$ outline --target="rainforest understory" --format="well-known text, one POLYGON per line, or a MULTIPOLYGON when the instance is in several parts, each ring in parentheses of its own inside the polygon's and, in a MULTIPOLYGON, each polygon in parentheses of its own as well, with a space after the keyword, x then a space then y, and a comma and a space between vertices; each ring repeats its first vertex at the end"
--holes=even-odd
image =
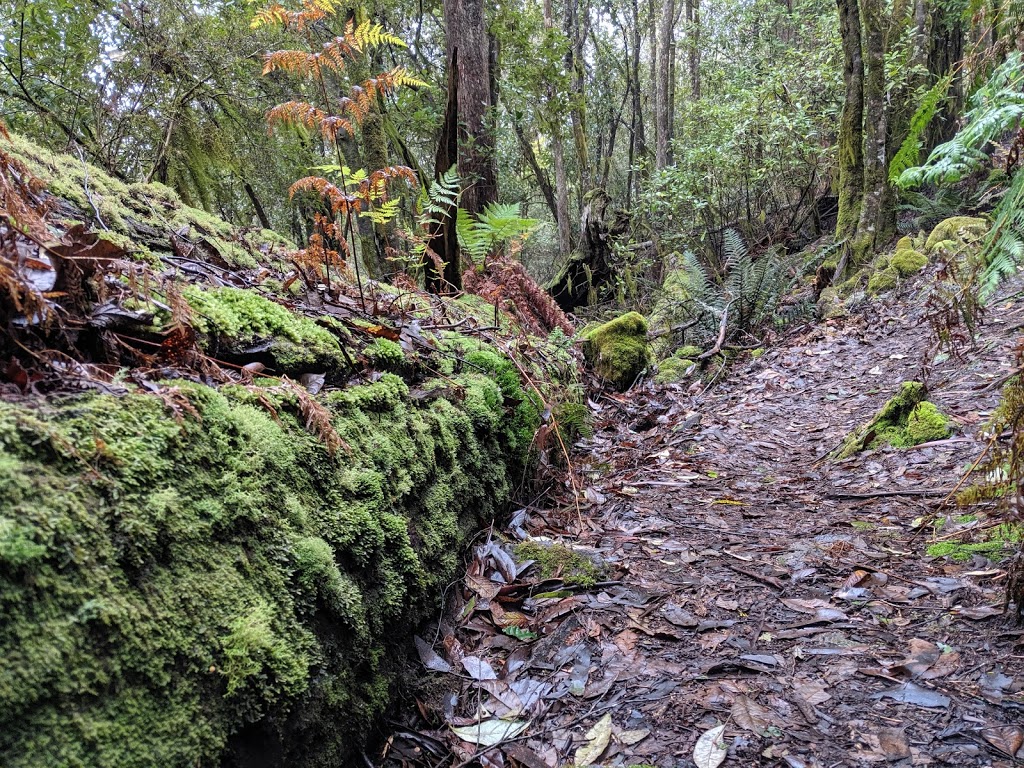
POLYGON ((876 0, 516 0, 222 2, 16 0, 0 11, 0 764, 14 768, 716 768, 720 766, 1009 768, 1024 762, 1024 149, 1024 12, 1011 0, 887 3, 876 0))

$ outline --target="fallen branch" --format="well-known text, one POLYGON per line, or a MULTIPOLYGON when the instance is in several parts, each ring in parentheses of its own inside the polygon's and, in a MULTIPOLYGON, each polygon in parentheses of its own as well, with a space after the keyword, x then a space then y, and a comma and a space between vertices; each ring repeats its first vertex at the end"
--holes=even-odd
POLYGON ((725 306, 722 311, 717 340, 714 346, 700 355, 697 359, 702 360, 709 358, 721 351, 725 341, 729 310, 733 301, 730 300, 725 306))

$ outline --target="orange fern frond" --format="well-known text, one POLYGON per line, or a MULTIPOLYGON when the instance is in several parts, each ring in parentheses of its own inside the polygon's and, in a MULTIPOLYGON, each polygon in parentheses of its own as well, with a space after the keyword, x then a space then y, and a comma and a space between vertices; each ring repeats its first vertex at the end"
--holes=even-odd
POLYGON ((318 55, 298 50, 278 50, 264 56, 263 76, 275 71, 283 71, 296 74, 315 75, 320 72, 320 59, 318 55))
POLYGON ((314 24, 335 13, 341 5, 340 0, 305 0, 301 10, 291 11, 280 4, 276 3, 258 12, 250 24, 251 28, 256 29, 265 26, 279 26, 302 31, 307 27, 314 24))
POLYGON ((362 193, 351 194, 324 178, 311 176, 297 180, 289 189, 289 199, 293 198, 297 194, 304 192, 310 192, 318 195, 328 202, 333 213, 337 215, 345 215, 349 213, 358 213, 369 202, 362 193))
POLYGON ((333 142, 343 132, 353 136, 354 128, 350 120, 341 117, 330 115, 313 105, 306 102, 290 101, 278 105, 271 109, 267 115, 268 124, 272 130, 275 125, 293 126, 300 125, 308 129, 320 131, 325 139, 333 142))

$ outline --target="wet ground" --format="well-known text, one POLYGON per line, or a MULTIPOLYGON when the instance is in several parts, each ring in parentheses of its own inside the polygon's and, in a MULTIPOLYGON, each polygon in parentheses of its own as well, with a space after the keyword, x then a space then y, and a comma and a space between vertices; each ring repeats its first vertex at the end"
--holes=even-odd
POLYGON ((926 372, 932 400, 955 421, 954 437, 906 450, 880 449, 836 463, 826 457, 849 432, 872 417, 903 380, 920 379, 931 333, 924 321, 923 280, 844 319, 792 331, 761 357, 732 369, 726 382, 715 387, 652 387, 593 399, 595 435, 574 447, 573 466, 585 503, 525 511, 512 528, 479 548, 465 581, 448 593, 446 619, 420 642, 420 660, 431 671, 377 760, 381 764, 420 766, 738 766, 1012 766, 1024 760, 1024 631, 1002 613, 1006 570, 980 555, 963 562, 927 555, 928 545, 985 525, 944 502, 984 446, 978 431, 999 401, 999 384, 1010 370, 1024 317, 1024 296, 1007 289, 989 312, 975 349, 963 360, 945 359, 926 372), (509 554, 518 531, 560 541, 604 563, 602 581, 588 589, 541 577, 509 554))

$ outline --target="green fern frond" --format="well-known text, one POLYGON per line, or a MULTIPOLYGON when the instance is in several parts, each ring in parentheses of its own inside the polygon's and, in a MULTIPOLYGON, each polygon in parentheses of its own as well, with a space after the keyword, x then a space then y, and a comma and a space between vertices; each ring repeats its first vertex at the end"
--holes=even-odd
POLYGON ((352 39, 356 48, 362 50, 378 47, 387 44, 403 47, 407 47, 405 42, 398 36, 388 33, 381 24, 367 20, 357 26, 352 32, 352 39))
POLYGON ((910 121, 909 133, 890 163, 890 181, 896 182, 905 171, 919 164, 924 134, 948 94, 953 75, 950 73, 936 82, 924 95, 918 108, 910 121))

